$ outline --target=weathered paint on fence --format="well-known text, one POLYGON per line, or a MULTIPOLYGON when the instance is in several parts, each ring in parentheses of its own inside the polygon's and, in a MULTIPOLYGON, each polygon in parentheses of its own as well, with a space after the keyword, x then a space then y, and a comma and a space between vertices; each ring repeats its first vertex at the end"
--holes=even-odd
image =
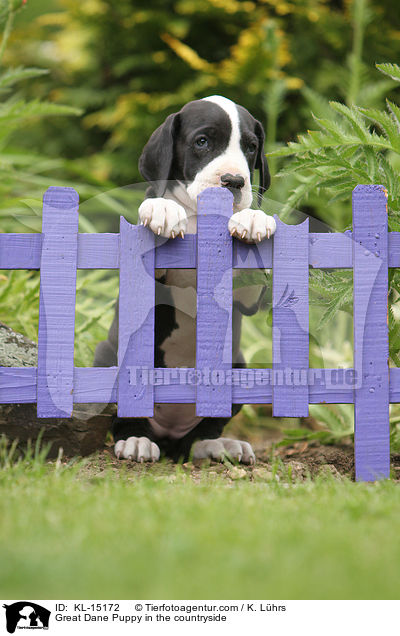
POLYGON ((154 400, 152 384, 141 382, 141 369, 145 368, 150 369, 154 368, 155 285, 154 272, 154 237, 144 226, 132 226, 121 216, 120 227, 120 246, 119 327, 118 356, 119 375, 118 380, 118 416, 123 417, 153 416, 154 400), (138 370, 138 383, 130 382, 131 373, 136 366, 138 370))
POLYGON ((38 341, 37 394, 37 417, 68 417, 72 411, 73 403, 74 339, 77 257, 78 213, 79 198, 73 188, 52 188, 47 189, 43 200, 42 243, 40 273, 40 295, 38 341))
POLYGON ((232 368, 232 239, 228 231, 228 220, 232 213, 232 194, 227 190, 220 192, 215 189, 211 189, 199 194, 197 216, 198 231, 197 254, 197 304, 196 367, 202 378, 208 373, 213 374, 214 382, 198 382, 196 394, 196 412, 197 416, 220 417, 230 417, 232 406, 232 385, 225 381, 226 372, 232 368), (221 383, 217 380, 220 374, 221 383))
POLYGON ((281 417, 308 417, 309 411, 308 378, 309 360, 309 280, 308 235, 309 223, 307 218, 303 223, 296 225, 286 225, 277 219, 277 231, 274 239, 273 264, 273 367, 277 374, 281 373, 281 381, 273 386, 273 415, 281 417))
POLYGON ((73 403, 117 403, 120 416, 147 416, 152 414, 154 403, 196 403, 197 413, 206 416, 230 415, 231 404, 273 404, 275 415, 302 417, 308 413, 308 403, 354 403, 356 479, 371 480, 389 476, 389 402, 400 402, 400 369, 388 369, 388 336, 387 311, 388 267, 400 267, 400 233, 387 232, 386 192, 382 186, 358 186, 353 195, 354 230, 343 234, 308 234, 308 223, 289 227, 279 221, 274 239, 255 245, 247 245, 232 239, 227 231, 227 219, 230 215, 232 195, 225 190, 211 189, 202 193, 199 203, 198 234, 186 236, 184 240, 166 241, 154 236, 147 228, 132 226, 122 218, 120 234, 77 234, 77 193, 71 188, 49 188, 44 197, 42 234, 0 234, 0 269, 41 269, 41 287, 38 368, 2 368, 0 375, 0 403, 37 403, 40 417, 63 417, 71 415, 73 403), (155 369, 160 382, 140 385, 140 370, 136 375, 135 385, 130 382, 130 370, 139 366, 152 371, 154 363, 154 268, 198 268, 197 368, 183 370, 155 369), (315 268, 354 268, 354 370, 308 369, 308 266, 315 268), (230 382, 214 386, 193 383, 193 377, 205 369, 227 373, 231 368, 232 268, 272 268, 273 272, 273 369, 232 369, 230 382), (120 269, 120 328, 118 368, 73 368, 73 344, 76 268, 101 268, 120 269), (275 378, 289 369, 289 380, 279 384, 275 378))
POLYGON ((356 475, 360 480, 372 480, 381 476, 389 476, 389 354, 388 331, 388 238, 387 195, 381 186, 358 186, 353 193, 353 247, 354 269, 353 279, 354 291, 354 368, 359 379, 354 394, 355 417, 356 475))

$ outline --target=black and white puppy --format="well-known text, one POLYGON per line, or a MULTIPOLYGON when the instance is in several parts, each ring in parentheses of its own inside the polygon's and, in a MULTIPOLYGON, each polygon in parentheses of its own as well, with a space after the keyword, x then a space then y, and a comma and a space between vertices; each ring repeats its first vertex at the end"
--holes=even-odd
MULTIPOLYGON (((260 210, 250 208, 253 199, 252 178, 255 170, 259 171, 259 198, 270 185, 270 177, 264 153, 264 133, 262 125, 244 108, 221 96, 213 96, 187 103, 178 113, 170 115, 152 135, 145 147, 139 161, 141 175, 150 183, 146 198, 139 208, 139 220, 156 234, 169 238, 183 237, 185 233, 196 233, 196 216, 197 196, 205 189, 211 187, 226 187, 234 194, 233 208, 228 227, 231 234, 248 242, 260 241, 271 236, 276 230, 275 220, 260 210)), ((113 424, 116 457, 143 461, 157 461, 162 451, 175 460, 188 458, 191 450, 194 458, 221 459, 226 454, 243 463, 255 463, 255 455, 249 443, 220 437, 229 418, 203 418, 196 416, 194 404, 156 404, 153 418, 115 418, 113 424)), ((156 270, 155 347, 155 367, 196 367, 196 270, 156 270)), ((234 294, 233 319, 233 366, 240 367, 246 366, 239 348, 241 315, 249 315, 257 311, 263 290, 259 287, 238 289, 234 294)), ((94 366, 116 366, 118 343, 118 303, 107 341, 100 343, 96 350, 94 366)), ((234 405, 233 416, 241 407, 234 405)))

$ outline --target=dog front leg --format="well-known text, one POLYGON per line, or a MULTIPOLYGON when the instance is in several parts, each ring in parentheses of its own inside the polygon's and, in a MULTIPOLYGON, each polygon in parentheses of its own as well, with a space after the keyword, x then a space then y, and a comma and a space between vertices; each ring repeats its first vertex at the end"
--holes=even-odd
MULTIPOLYGON (((204 417, 195 428, 182 438, 178 440, 173 440, 165 450, 167 455, 172 458, 175 462, 182 460, 187 461, 192 453, 193 459, 211 459, 217 461, 222 461, 226 458, 248 464, 255 464, 255 455, 251 446, 248 442, 230 439, 221 437, 224 428, 231 418, 218 418, 204 417)), ((234 404, 232 408, 232 417, 240 411, 241 405, 234 404)))
POLYGON ((209 458, 215 461, 222 461, 226 458, 246 464, 254 465, 256 460, 254 452, 249 442, 220 437, 216 439, 209 439, 198 441, 192 446, 193 459, 200 459, 209 458))
POLYGON ((228 226, 230 234, 246 242, 251 243, 260 242, 266 238, 270 238, 276 231, 276 220, 271 216, 266 214, 261 210, 256 210, 245 208, 233 214, 230 218, 228 226))
POLYGON ((179 235, 183 238, 187 228, 187 215, 185 209, 175 201, 160 197, 158 198, 151 198, 145 199, 139 208, 139 219, 142 224, 149 227, 154 234, 168 238, 174 238, 179 235))
POLYGON ((115 456, 119 459, 130 459, 137 462, 145 462, 149 461, 154 462, 158 461, 160 457, 160 448, 153 440, 153 432, 148 420, 144 418, 121 418, 115 417, 112 424, 112 431, 115 443, 114 450, 115 456))

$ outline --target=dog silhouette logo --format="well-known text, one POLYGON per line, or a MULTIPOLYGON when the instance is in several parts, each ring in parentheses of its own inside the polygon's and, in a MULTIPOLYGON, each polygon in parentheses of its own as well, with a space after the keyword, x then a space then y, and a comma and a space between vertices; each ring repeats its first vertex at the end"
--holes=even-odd
POLYGON ((49 619, 51 612, 45 608, 39 605, 29 601, 20 601, 9 605, 5 604, 3 606, 6 611, 6 623, 7 631, 12 634, 14 633, 16 629, 48 629, 49 619))

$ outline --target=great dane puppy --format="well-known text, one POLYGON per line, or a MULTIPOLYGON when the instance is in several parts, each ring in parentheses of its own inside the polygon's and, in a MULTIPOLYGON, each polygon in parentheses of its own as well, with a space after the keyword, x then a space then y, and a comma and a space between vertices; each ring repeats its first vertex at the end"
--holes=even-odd
MULTIPOLYGON (((196 233, 196 211, 197 197, 205 188, 226 186, 233 194, 233 210, 228 226, 230 233, 243 241, 256 242, 268 238, 275 232, 276 224, 274 219, 258 209, 251 209, 253 197, 252 178, 255 171, 259 172, 259 199, 270 184, 270 175, 264 153, 264 131, 262 125, 244 108, 221 96, 213 96, 187 103, 178 113, 170 115, 160 127, 155 130, 145 147, 139 161, 140 172, 149 185, 146 198, 139 208, 139 220, 157 235, 178 240, 186 233, 196 233)), ((139 461, 158 461, 161 450, 175 460, 188 459, 190 452, 194 458, 208 458, 220 460, 227 455, 240 462, 251 464, 255 462, 255 455, 249 443, 221 437, 222 431, 229 418, 204 418, 196 416, 194 404, 156 404, 153 418, 113 418, 114 449, 116 457, 139 461)), ((156 270, 155 347, 155 367, 195 367, 196 327, 196 270, 156 270)), ((260 286, 235 290, 233 312, 233 366, 241 367, 245 366, 239 347, 241 316, 253 314, 258 308, 263 291, 260 286)), ((116 366, 118 343, 118 302, 115 317, 109 332, 108 340, 100 343, 96 349, 94 366, 116 366)), ((241 407, 234 405, 233 416, 241 407)))

